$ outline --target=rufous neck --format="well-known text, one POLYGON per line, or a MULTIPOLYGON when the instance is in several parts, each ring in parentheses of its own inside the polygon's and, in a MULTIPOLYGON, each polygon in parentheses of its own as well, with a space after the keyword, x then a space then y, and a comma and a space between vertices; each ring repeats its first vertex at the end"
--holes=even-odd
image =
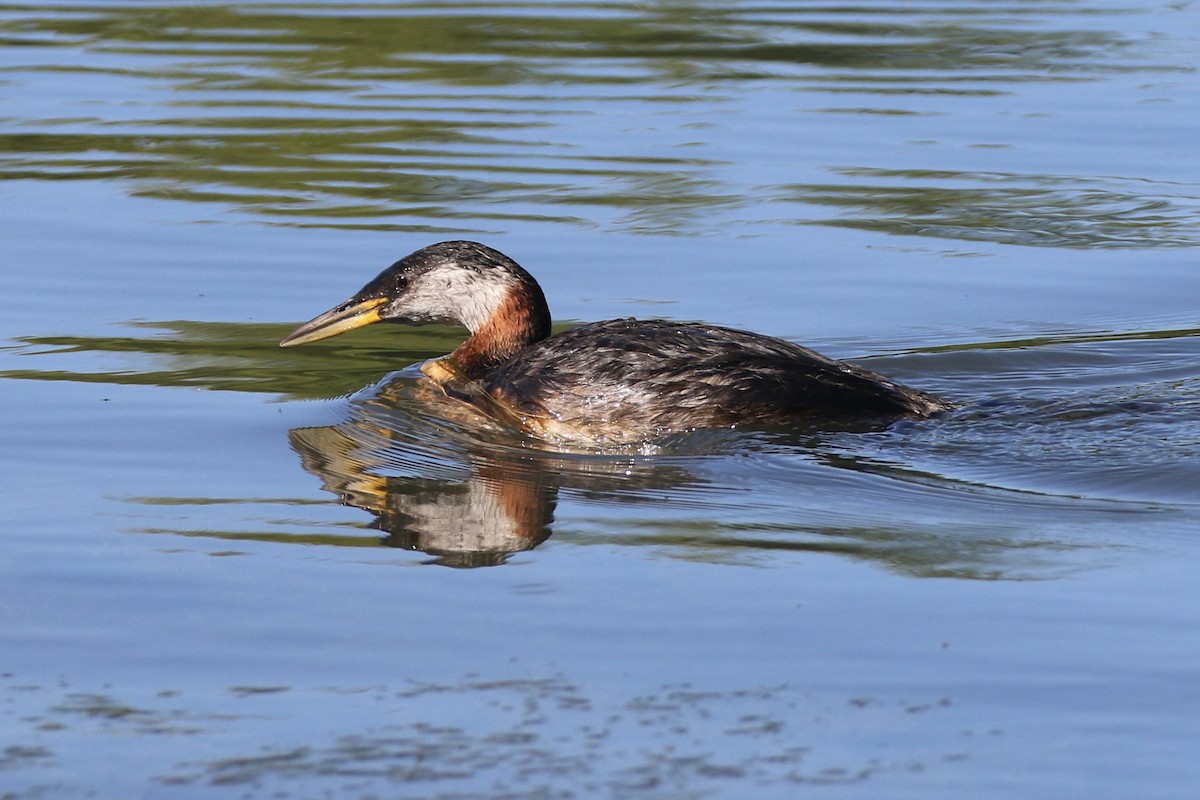
POLYGON ((543 296, 535 284, 531 293, 526 286, 510 291, 495 310, 475 329, 467 340, 449 355, 465 376, 472 379, 480 378, 489 371, 511 359, 526 346, 547 337, 550 332, 550 315, 543 296))

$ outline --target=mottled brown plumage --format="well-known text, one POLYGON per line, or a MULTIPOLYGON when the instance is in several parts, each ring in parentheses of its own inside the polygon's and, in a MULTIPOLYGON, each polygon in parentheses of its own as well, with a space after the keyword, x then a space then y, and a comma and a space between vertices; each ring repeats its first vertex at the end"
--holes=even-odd
POLYGON ((542 291, 529 273, 503 254, 478 243, 456 241, 432 245, 396 262, 345 303, 303 325, 281 342, 284 346, 315 340, 375 321, 454 322, 471 329, 471 336, 449 356, 426 364, 422 371, 446 393, 535 436, 576 444, 629 444, 677 431, 747 425, 777 425, 800 421, 867 422, 928 417, 951 407, 949 403, 852 364, 833 360, 793 343, 763 335, 704 324, 627 319, 596 322, 549 337, 550 316, 542 291))

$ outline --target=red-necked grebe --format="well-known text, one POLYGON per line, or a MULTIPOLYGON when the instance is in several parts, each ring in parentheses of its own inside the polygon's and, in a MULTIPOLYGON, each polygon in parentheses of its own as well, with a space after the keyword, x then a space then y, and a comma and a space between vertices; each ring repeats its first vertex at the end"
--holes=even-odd
POLYGON ((421 371, 449 396, 471 403, 486 414, 540 438, 574 443, 623 444, 646 441, 673 432, 746 425, 776 425, 802 421, 884 421, 926 418, 952 407, 949 403, 852 364, 833 360, 793 343, 763 335, 699 323, 625 319, 594 322, 550 337, 551 317, 542 290, 532 276, 510 258, 489 247, 469 241, 449 241, 423 248, 394 263, 348 300, 297 328, 279 343, 284 347, 315 341, 378 321, 461 324, 471 335, 448 356, 425 363, 421 371))

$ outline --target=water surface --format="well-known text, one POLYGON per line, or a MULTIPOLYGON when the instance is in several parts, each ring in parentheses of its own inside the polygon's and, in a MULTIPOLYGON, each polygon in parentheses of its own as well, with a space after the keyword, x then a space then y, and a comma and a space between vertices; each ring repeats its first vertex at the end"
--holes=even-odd
POLYGON ((11 3, 0 7, 0 234, 5 244, 0 342, 0 699, 0 797, 780 797, 1190 797, 1200 775, 1200 627, 1191 565, 1200 554, 1200 334, 1197 7, 1086 1, 860 4, 550 3, 11 3), (504 432, 482 431, 413 397, 416 363, 454 349, 461 330, 380 326, 307 347, 279 350, 278 339, 407 252, 443 238, 478 238, 512 255, 541 280, 559 325, 627 315, 706 320, 787 337, 953 399, 962 407, 940 419, 865 431, 716 431, 676 437, 621 454, 556 453, 504 432))

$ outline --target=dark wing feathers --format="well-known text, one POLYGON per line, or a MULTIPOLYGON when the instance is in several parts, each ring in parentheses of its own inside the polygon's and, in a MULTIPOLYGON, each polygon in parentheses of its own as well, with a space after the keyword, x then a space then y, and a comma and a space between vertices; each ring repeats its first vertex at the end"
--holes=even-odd
POLYGON ((947 407, 942 402, 862 368, 830 359, 794 343, 748 332, 707 325, 626 319, 589 324, 532 344, 488 378, 490 387, 529 413, 554 416, 564 420, 604 417, 614 423, 627 418, 631 424, 669 429, 679 426, 657 422, 678 419, 682 408, 691 419, 690 428, 755 421, 778 422, 809 416, 923 417, 947 407))

